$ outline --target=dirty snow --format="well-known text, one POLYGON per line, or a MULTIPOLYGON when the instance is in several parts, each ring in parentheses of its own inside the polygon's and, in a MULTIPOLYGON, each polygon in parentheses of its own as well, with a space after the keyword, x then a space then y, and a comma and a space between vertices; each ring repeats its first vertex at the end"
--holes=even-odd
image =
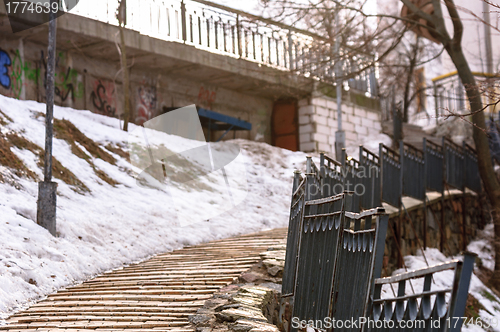
MULTIPOLYGON (((203 177, 193 183, 171 183, 163 190, 138 186, 135 177, 141 170, 116 154, 117 164, 112 165, 100 159, 93 158, 94 165, 120 184, 114 187, 98 178, 89 163, 72 154, 68 142, 54 138, 54 156, 91 190, 91 194, 79 195, 61 180, 53 179, 58 183, 57 216, 57 230, 60 237, 53 237, 36 223, 37 182, 11 175, 8 169, 0 166, 2 174, 16 183, 0 183, 0 314, 2 318, 62 287, 76 283, 124 264, 144 259, 150 255, 228 236, 287 226, 292 177, 294 168, 304 169, 305 153, 295 153, 264 144, 239 140, 231 141, 241 146, 241 152, 233 162, 225 167, 233 197, 241 194, 241 199, 232 206, 221 171, 203 177)), ((20 101, 0 96, 0 109, 14 121, 1 128, 3 134, 13 131, 44 148, 45 129, 43 117, 37 117, 36 112, 45 113, 45 104, 29 101, 20 101)), ((55 107, 54 118, 69 120, 88 137, 103 146, 110 143, 126 146, 129 138, 127 133, 120 130, 118 120, 84 111, 55 107)), ((174 153, 196 146, 198 142, 164 134, 161 141, 174 153)), ((36 165, 37 157, 30 151, 11 148, 41 179, 43 173, 36 165)), ((135 133, 136 126, 131 125, 131 132, 135 133)), ((153 145, 160 142, 148 142, 153 145)))

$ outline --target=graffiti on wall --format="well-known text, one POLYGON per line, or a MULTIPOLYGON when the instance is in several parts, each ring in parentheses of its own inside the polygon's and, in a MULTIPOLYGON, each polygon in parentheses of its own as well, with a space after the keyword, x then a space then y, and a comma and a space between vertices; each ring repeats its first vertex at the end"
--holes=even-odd
POLYGON ((20 53, 18 49, 12 50, 10 52, 0 49, 0 86, 8 91, 5 95, 19 99, 21 95, 22 89, 28 84, 23 80, 37 82, 39 76, 39 72, 38 68, 33 68, 32 63, 28 61, 23 62, 20 53))
POLYGON ((135 124, 141 125, 148 120, 152 118, 156 115, 157 97, 156 88, 152 86, 142 85, 137 88, 137 96, 136 117, 135 124))
POLYGON ((202 86, 201 86, 198 94, 197 103, 198 105, 206 107, 210 109, 215 101, 216 99, 216 91, 208 89, 202 86))
MULTIPOLYGON (((84 97, 84 87, 79 73, 73 68, 67 64, 68 60, 66 54, 63 52, 58 52, 56 59, 55 86, 55 96, 59 98, 62 104, 69 99, 73 102, 77 99, 84 97)), ((47 65, 43 50, 41 52, 41 60, 44 70, 44 88, 46 85, 46 75, 47 65)))
POLYGON ((70 97, 73 102, 77 98, 82 98, 84 89, 83 86, 83 82, 78 81, 78 72, 74 69, 70 67, 67 67, 66 73, 63 72, 55 73, 55 95, 59 97, 63 103, 70 97))
POLYGON ((10 89, 11 85, 11 81, 9 73, 9 67, 11 66, 12 62, 10 57, 8 53, 1 49, 0 50, 0 85, 6 89, 10 89))
POLYGON ((100 79, 96 79, 92 85, 93 89, 90 95, 90 99, 94 108, 94 112, 113 117, 117 116, 116 111, 115 86, 113 82, 105 80, 100 79))

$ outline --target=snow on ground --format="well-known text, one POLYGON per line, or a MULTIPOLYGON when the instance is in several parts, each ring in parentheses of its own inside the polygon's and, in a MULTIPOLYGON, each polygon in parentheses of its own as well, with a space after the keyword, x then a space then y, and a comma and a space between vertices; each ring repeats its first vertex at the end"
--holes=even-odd
MULTIPOLYGON (((77 193, 73 187, 58 179, 57 216, 58 237, 51 236, 47 231, 36 224, 37 183, 31 179, 19 178, 8 169, 0 165, 0 174, 9 181, 0 184, 0 320, 51 293, 62 287, 77 283, 124 264, 142 260, 152 255, 190 245, 234 235, 287 226, 293 169, 305 170, 305 153, 293 152, 260 143, 243 140, 234 140, 213 147, 216 151, 228 150, 233 143, 242 149, 236 159, 225 167, 231 192, 231 197, 220 170, 187 182, 182 179, 183 174, 194 174, 199 168, 195 162, 188 162, 171 171, 177 174, 164 187, 154 188, 137 185, 136 176, 143 171, 132 153, 132 163, 112 152, 116 165, 94 157, 81 144, 76 144, 87 156, 88 161, 73 154, 70 146, 64 139, 54 138, 54 157, 81 180, 91 193, 77 193), (102 171, 119 184, 112 186, 97 176, 94 168, 102 171)), ((131 124, 129 133, 122 131, 117 119, 68 108, 55 107, 55 118, 68 120, 88 137, 103 147, 109 145, 125 147, 128 141, 141 142, 143 129, 131 124)), ((44 147, 45 128, 44 121, 45 105, 31 101, 20 101, 0 96, 0 110, 13 121, 1 127, 2 136, 14 132, 39 146, 44 147)), ((197 147, 201 143, 176 136, 149 132, 148 137, 153 152, 178 153, 197 147)), ((474 276, 470 292, 486 307, 480 317, 499 316, 497 298, 474 276)), ((470 243, 469 249, 478 253, 485 267, 490 268, 492 263, 491 247, 485 239, 470 243)), ((12 151, 41 179, 43 175, 37 164, 38 157, 28 150, 12 147, 12 151)), ((390 143, 385 135, 365 138, 367 147, 374 152, 378 152, 378 142, 390 143)), ((427 266, 421 256, 410 256, 405 259, 410 270, 427 266)), ((425 253, 431 265, 448 259, 436 250, 428 249, 425 253)), ((349 147, 347 152, 357 158, 357 147, 349 147)), ((452 277, 445 275, 437 281, 448 284, 452 277)), ((487 227, 484 238, 493 231, 487 227)))
MULTIPOLYGON (((478 331, 500 331, 500 299, 492 290, 485 286, 477 276, 473 274, 470 282, 469 292, 480 304, 483 308, 478 310, 479 318, 475 318, 475 322, 480 321, 482 323, 464 325, 463 330, 469 332, 478 331), (486 323, 492 325, 489 329, 479 326, 486 323)), ((441 253, 438 249, 432 248, 427 248, 424 252, 420 251, 416 256, 405 256, 405 264, 408 271, 420 269, 430 266, 450 261, 453 259, 462 259, 464 256, 447 257, 441 253)), ((444 289, 452 287, 454 276, 454 270, 448 270, 433 274, 431 290, 435 290, 444 289)), ((422 291, 424 281, 422 277, 417 279, 412 279, 411 284, 407 282, 406 289, 406 294, 408 295, 422 291)), ((470 243, 468 250, 478 253, 478 257, 485 256, 479 243, 483 244, 486 239, 482 238, 485 234, 480 234, 481 239, 470 243)), ((384 287, 382 297, 385 298, 395 296, 390 287, 384 287)), ((393 272, 394 275, 407 271, 403 268, 393 272)), ((482 259, 483 263, 491 260, 491 256, 482 259)), ((483 232, 488 234, 490 226, 483 232)), ((435 295, 430 299, 434 304, 435 295)), ((392 289, 397 293, 397 285, 392 289)), ((447 301, 451 298, 447 295, 447 301)), ((488 266, 489 262, 483 266, 488 266)))
MULTIPOLYGON (((143 170, 133 166, 125 159, 115 154, 116 165, 91 157, 94 165, 120 184, 114 187, 99 179, 89 163, 73 154, 68 143, 62 139, 54 138, 54 157, 77 176, 92 192, 83 195, 75 192, 70 186, 58 179, 57 216, 58 237, 53 237, 36 223, 37 182, 9 174, 10 170, 0 166, 2 176, 15 179, 17 188, 8 183, 0 183, 0 314, 3 318, 24 306, 62 287, 82 281, 95 275, 131 262, 141 260, 151 255, 210 240, 267 229, 287 226, 293 172, 295 168, 304 169, 305 153, 295 153, 265 144, 240 140, 231 141, 241 146, 241 153, 226 169, 233 195, 245 195, 235 207, 231 205, 221 170, 188 183, 170 183, 162 190, 137 186, 135 176, 143 170)), ((44 147, 45 128, 43 116, 37 116, 37 112, 45 113, 45 104, 29 101, 20 101, 0 96, 0 110, 14 121, 1 128, 3 135, 13 131, 41 147, 44 147)), ((126 145, 129 134, 120 130, 118 120, 84 111, 55 107, 54 118, 69 120, 88 137, 101 145, 115 144, 126 145)), ((165 134, 158 142, 150 141, 151 146, 163 142, 170 151, 179 152, 200 143, 165 134)), ((36 165, 37 158, 31 151, 11 148, 41 180, 42 172, 36 165)), ((131 125, 130 132, 137 133, 135 125, 131 125)))

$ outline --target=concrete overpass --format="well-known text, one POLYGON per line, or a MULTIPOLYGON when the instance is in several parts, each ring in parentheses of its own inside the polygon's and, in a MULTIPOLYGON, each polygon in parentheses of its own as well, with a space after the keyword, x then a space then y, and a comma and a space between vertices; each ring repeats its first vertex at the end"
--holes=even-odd
MULTIPOLYGON (((136 117, 149 118, 157 115, 165 107, 177 107, 195 103, 209 109, 242 119, 253 124, 252 133, 238 133, 237 137, 259 139, 275 144, 276 128, 272 124, 281 121, 280 114, 273 122, 273 109, 281 108, 281 115, 291 112, 285 131, 292 129, 299 148, 299 128, 297 101, 308 97, 320 87, 330 87, 335 79, 332 61, 317 61, 318 53, 313 56, 311 49, 318 43, 329 43, 319 36, 269 20, 202 0, 192 1, 168 0, 164 1, 149 0, 145 1, 127 1, 127 26, 125 37, 131 82, 131 100, 136 117), (278 105, 296 105, 291 107, 278 105)), ((118 3, 113 0, 82 0, 72 11, 58 18, 57 47, 59 56, 56 82, 56 103, 118 117, 122 114, 123 91, 121 79, 118 28, 114 14, 118 3)), ((47 43, 48 25, 44 24, 12 35, 4 7, 0 5, 0 48, 11 60, 8 74, 12 81, 11 86, 0 86, 0 93, 23 99, 44 100, 44 52, 47 43)), ((361 95, 373 93, 376 87, 373 73, 363 73, 349 81, 350 88, 360 91, 361 95)))

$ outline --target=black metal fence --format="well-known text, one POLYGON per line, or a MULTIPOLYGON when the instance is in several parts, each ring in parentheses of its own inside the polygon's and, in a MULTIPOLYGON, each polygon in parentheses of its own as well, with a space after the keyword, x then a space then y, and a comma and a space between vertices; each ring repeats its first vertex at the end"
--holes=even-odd
MULTIPOLYGON (((282 290, 282 304, 280 318, 286 332, 302 330, 307 323, 317 330, 328 330, 332 328, 340 330, 369 331, 388 330, 404 318, 407 323, 422 320, 426 326, 417 330, 459 331, 462 324, 461 318, 464 312, 474 260, 473 254, 466 254, 463 261, 457 260, 415 271, 408 272, 387 278, 380 278, 382 268, 388 222, 388 216, 383 208, 375 208, 358 213, 352 212, 355 193, 346 191, 332 196, 326 183, 344 184, 348 177, 334 160, 322 155, 319 170, 310 157, 307 162, 307 173, 304 179, 296 172, 294 179, 288 239, 282 290), (444 289, 431 289, 432 277, 434 273, 451 269, 455 270, 453 285, 444 289), (416 278, 424 279, 422 290, 416 290, 407 288, 407 282, 416 278), (397 294, 382 296, 382 287, 386 285, 398 283, 397 294), (344 322, 357 320, 357 326, 321 325, 336 322, 344 322)), ((362 166, 368 164, 376 165, 377 158, 361 147, 361 162, 349 160, 343 163, 345 168, 359 171, 362 166)), ((422 153, 411 168, 423 174, 422 153)), ((418 152, 410 150, 403 151, 404 158, 411 158, 418 152)), ((416 330, 412 325, 395 327, 401 331, 416 330)), ((393 154, 388 162, 397 163, 393 154)), ((394 181, 401 183, 400 176, 395 176, 394 181)), ((402 166, 412 163, 403 161, 402 166)), ((371 180, 372 189, 375 182, 371 180)))
POLYGON ((390 277, 374 279, 374 287, 370 290, 373 292, 370 296, 373 300, 369 302, 370 307, 368 314, 373 323, 364 331, 391 331, 395 330, 422 331, 460 331, 462 326, 470 280, 473 270, 476 255, 465 252, 463 260, 455 260, 427 268, 409 272, 390 277), (447 270, 454 270, 453 282, 450 288, 432 289, 433 274, 447 270), (423 279, 423 288, 418 291, 411 291, 412 294, 408 294, 412 279, 423 279), (397 293, 392 296, 382 298, 382 288, 385 284, 397 289, 397 293), (393 287, 393 283, 398 285, 393 287))
POLYGON ((343 160, 339 162, 321 154, 319 170, 310 157, 308 161, 308 173, 312 172, 320 188, 314 198, 328 197, 345 191, 354 191, 352 212, 357 212, 379 206, 384 202, 399 208, 403 196, 408 196, 424 201, 426 190, 436 191, 442 193, 446 187, 450 187, 462 190, 469 189, 477 193, 481 192, 481 184, 476 153, 473 148, 465 144, 461 146, 443 138, 442 147, 424 138, 423 151, 401 141, 399 153, 380 143, 378 156, 361 145, 359 151, 359 161, 343 154, 343 160))
POLYGON ((453 187, 457 189, 464 189, 464 175, 465 157, 464 152, 461 146, 457 145, 449 140, 443 137, 443 142, 442 144, 444 152, 445 168, 445 175, 446 183, 453 187))
POLYGON ((443 150, 442 146, 432 143, 432 141, 427 141, 425 137, 423 140, 423 146, 425 162, 425 174, 426 174, 424 179, 426 182, 425 188, 432 191, 443 192, 444 188, 444 171, 443 167, 444 161, 444 157, 443 150))
POLYGON ((294 179, 292 197, 292 201, 290 210, 288 234, 287 238, 290 239, 287 243, 284 274, 294 276, 285 280, 282 285, 282 292, 283 296, 287 296, 288 293, 292 295, 295 281, 295 271, 297 263, 298 249, 298 239, 300 232, 300 222, 303 216, 305 200, 305 178, 302 177, 298 171, 294 173, 294 179))
MULTIPOLYGON (((411 197, 424 201, 426 193, 425 185, 422 185, 422 181, 425 181, 425 161, 424 152, 410 145, 404 143, 400 140, 400 156, 402 172, 402 179, 401 183, 402 191, 402 195, 411 197)), ((432 170, 430 170, 431 174, 432 170)))

